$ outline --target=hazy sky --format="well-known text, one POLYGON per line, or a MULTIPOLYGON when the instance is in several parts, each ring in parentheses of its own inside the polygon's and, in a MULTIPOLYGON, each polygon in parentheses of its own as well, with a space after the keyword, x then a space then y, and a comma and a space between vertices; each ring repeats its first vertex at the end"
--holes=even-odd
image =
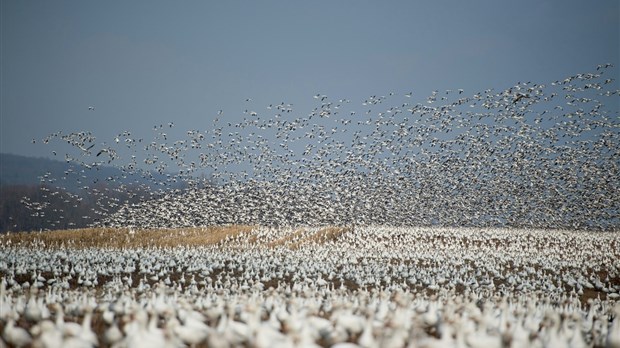
POLYGON ((307 115, 316 103, 311 96, 321 92, 333 99, 351 99, 350 110, 362 111, 361 102, 370 95, 411 92, 424 99, 431 91, 462 88, 471 94, 487 88, 503 89, 522 81, 550 82, 576 73, 593 71, 599 63, 619 63, 620 10, 618 0, 588 1, 435 1, 55 1, 1 0, 1 131, 0 152, 49 157, 52 149, 30 143, 60 129, 64 132, 89 130, 105 140, 124 130, 148 134, 155 124, 175 122, 174 132, 181 134, 188 129, 207 130, 220 109, 232 121, 241 119, 246 108, 262 112, 270 104, 293 103, 296 114, 307 115))

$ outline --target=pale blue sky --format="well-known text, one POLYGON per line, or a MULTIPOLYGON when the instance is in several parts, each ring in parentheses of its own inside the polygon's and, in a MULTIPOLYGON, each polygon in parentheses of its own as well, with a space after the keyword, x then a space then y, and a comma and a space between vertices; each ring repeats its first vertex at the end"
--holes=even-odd
POLYGON ((0 152, 51 157, 51 148, 30 144, 33 138, 40 139, 53 132, 92 131, 101 139, 109 139, 123 130, 130 130, 138 136, 149 134, 153 125, 173 121, 177 127, 170 131, 182 134, 189 129, 207 130, 221 108, 231 121, 243 118, 244 109, 263 110, 270 104, 293 103, 296 114, 307 115, 316 104, 312 96, 320 92, 334 99, 346 98, 352 100, 347 109, 363 111, 362 101, 370 95, 403 94, 411 91, 422 99, 435 90, 464 88, 470 94, 488 88, 506 88, 520 81, 549 82, 576 73, 593 71, 598 63, 619 63, 620 10, 618 0, 585 1, 311 1, 21 1, 1 0, 1 49, 0 152), (95 112, 88 112, 88 106, 95 106, 95 112))

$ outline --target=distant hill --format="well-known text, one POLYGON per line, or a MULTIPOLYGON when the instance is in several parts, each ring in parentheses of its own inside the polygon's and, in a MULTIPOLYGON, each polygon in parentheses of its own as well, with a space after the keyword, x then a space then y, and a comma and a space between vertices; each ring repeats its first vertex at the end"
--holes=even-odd
POLYGON ((60 187, 70 191, 75 191, 82 187, 106 182, 112 186, 123 184, 152 184, 153 180, 165 180, 167 176, 151 173, 153 179, 146 179, 139 175, 128 175, 119 168, 102 166, 92 169, 87 169, 77 163, 56 160, 40 157, 31 157, 4 153, 0 153, 0 186, 27 185, 25 186, 44 184, 53 187, 60 187))
POLYGON ((61 173, 69 169, 70 164, 63 162, 40 157, 29 157, 10 154, 0 153, 0 186, 19 185, 32 185, 40 183, 40 179, 46 172, 61 173))
MULTIPOLYGON (((129 175, 119 168, 103 167, 87 168, 81 164, 38 157, 31 157, 0 153, 0 233, 8 231, 24 231, 86 227, 111 212, 115 212, 120 204, 140 202, 145 196, 150 197, 149 193, 155 182, 166 181, 166 175, 148 173, 148 179, 138 174, 129 175)), ((176 185, 167 185, 168 189, 176 185)))

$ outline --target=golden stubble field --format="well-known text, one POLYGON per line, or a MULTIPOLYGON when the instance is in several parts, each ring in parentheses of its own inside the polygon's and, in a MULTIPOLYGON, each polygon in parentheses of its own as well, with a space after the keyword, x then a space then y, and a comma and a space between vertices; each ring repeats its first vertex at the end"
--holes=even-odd
POLYGON ((51 248, 129 248, 162 247, 195 246, 205 246, 220 243, 227 239, 234 238, 244 233, 252 231, 252 226, 220 226, 218 227, 190 228, 186 229, 144 229, 122 228, 93 228, 36 232, 24 232, 12 233, 0 236, 0 242, 17 246, 21 245, 25 246, 35 244, 44 245, 51 248))
POLYGON ((313 231, 303 228, 294 229, 292 233, 283 235, 273 239, 261 238, 253 233, 259 226, 231 225, 233 226, 224 226, 199 227, 176 229, 145 229, 123 228, 92 228, 34 232, 26 232, 8 233, 0 236, 0 243, 15 246, 31 246, 35 245, 54 248, 137 248, 158 247, 162 248, 210 246, 220 244, 224 244, 232 240, 245 240, 250 243, 268 247, 284 246, 295 249, 309 243, 323 243, 327 241, 336 241, 340 235, 352 231, 352 227, 326 227, 313 231))

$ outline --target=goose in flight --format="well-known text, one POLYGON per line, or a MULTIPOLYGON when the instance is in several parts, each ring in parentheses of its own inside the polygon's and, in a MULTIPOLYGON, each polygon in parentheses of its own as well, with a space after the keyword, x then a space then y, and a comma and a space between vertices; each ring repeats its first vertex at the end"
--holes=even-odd
POLYGON ((513 104, 515 104, 520 100, 524 98, 531 98, 527 95, 523 94, 517 94, 513 102, 513 104))

